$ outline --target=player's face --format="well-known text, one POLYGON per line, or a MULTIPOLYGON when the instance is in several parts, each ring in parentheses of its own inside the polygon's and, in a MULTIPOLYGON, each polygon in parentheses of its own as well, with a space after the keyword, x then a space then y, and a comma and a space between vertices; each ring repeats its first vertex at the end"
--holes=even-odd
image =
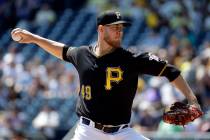
POLYGON ((120 47, 121 45, 122 38, 123 34, 123 25, 121 24, 117 24, 115 25, 105 25, 104 28, 105 26, 104 30, 105 28, 104 33, 104 41, 105 41, 110 45, 114 47, 120 47))

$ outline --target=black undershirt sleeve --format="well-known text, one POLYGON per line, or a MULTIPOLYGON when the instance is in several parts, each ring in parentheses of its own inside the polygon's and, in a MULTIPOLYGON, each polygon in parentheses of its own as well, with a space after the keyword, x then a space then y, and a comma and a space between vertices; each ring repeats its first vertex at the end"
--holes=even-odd
POLYGON ((69 47, 65 46, 63 48, 62 54, 63 60, 67 61, 67 55, 66 55, 69 47))
POLYGON ((73 47, 65 46, 64 45, 62 54, 63 60, 64 60, 73 64, 77 63, 75 62, 76 60, 75 59, 77 55, 78 51, 78 47, 73 47))
POLYGON ((170 82, 176 79, 180 74, 181 73, 180 70, 179 70, 174 66, 170 64, 167 64, 167 65, 161 76, 163 76, 167 77, 167 78, 170 82))

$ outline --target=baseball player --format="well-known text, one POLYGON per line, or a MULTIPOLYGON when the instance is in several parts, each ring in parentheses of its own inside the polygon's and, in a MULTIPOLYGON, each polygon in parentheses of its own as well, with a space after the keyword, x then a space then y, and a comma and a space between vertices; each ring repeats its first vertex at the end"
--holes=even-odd
POLYGON ((77 125, 74 136, 72 140, 146 140, 149 139, 140 134, 135 132, 129 125, 131 114, 131 109, 137 86, 138 76, 142 74, 147 74, 155 76, 164 76, 176 87, 182 92, 191 104, 200 109, 200 107, 194 94, 186 82, 182 77, 179 70, 177 68, 156 56, 150 53, 133 52, 122 48, 121 45, 123 33, 123 28, 130 25, 129 21, 124 20, 120 13, 116 11, 107 11, 97 16, 97 25, 98 39, 96 45, 76 47, 70 46, 38 36, 20 28, 14 29, 11 34, 20 38, 19 43, 34 43, 53 55, 74 65, 79 74, 80 82, 80 91, 77 103, 76 111, 80 119, 77 125))

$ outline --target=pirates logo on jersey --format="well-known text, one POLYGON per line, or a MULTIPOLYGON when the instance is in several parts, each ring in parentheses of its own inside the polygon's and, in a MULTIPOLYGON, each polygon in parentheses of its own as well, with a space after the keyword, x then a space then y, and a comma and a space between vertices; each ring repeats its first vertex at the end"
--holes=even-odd
POLYGON ((168 62, 168 61, 160 58, 160 57, 157 56, 151 53, 148 53, 149 57, 149 60, 153 60, 165 63, 166 65, 168 62))
POLYGON ((107 90, 111 90, 113 86, 112 83, 116 83, 118 84, 119 82, 123 80, 123 72, 121 68, 119 67, 107 67, 106 72, 106 80, 105 89, 107 90), (117 76, 114 76, 115 75, 117 76))
POLYGON ((151 53, 147 54, 149 55, 149 60, 153 60, 160 61, 160 58, 157 56, 151 53))

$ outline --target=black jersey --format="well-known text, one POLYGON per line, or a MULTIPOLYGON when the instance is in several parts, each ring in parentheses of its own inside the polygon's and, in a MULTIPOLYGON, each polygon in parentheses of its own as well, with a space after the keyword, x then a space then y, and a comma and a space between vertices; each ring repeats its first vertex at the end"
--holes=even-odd
POLYGON ((122 48, 119 48, 114 51, 110 53, 100 57, 96 57, 93 51, 93 46, 83 46, 75 48, 68 47, 64 47, 63 52, 63 60, 70 62, 74 65, 78 72, 80 80, 80 91, 76 110, 78 115, 83 116, 89 118, 94 121, 104 124, 116 125, 121 124, 129 123, 131 115, 131 110, 132 104, 136 91, 137 87, 138 77, 141 74, 147 74, 156 76, 160 75, 165 76, 171 81, 175 79, 181 72, 172 65, 167 64, 167 62, 150 53, 135 53, 122 48))

